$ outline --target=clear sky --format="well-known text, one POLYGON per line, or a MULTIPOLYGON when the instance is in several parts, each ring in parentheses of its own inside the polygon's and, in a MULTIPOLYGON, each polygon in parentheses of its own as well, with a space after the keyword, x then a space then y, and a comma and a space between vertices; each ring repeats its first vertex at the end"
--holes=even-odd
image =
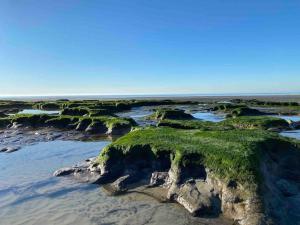
POLYGON ((293 0, 136 0, 0 0, 0 95, 95 94, 165 94, 176 93, 180 94, 195 93, 209 94, 228 93, 257 93, 300 92, 300 0, 293 0))

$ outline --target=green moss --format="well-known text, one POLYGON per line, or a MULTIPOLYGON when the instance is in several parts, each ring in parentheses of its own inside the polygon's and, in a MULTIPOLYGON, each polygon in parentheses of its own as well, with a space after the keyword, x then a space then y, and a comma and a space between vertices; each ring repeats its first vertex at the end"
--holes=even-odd
POLYGON ((274 117, 266 116, 242 116, 237 118, 227 119, 219 123, 221 125, 232 126, 237 128, 248 129, 263 129, 276 128, 287 129, 289 128, 289 124, 283 119, 274 117))
POLYGON ((48 120, 52 118, 54 118, 55 117, 50 115, 44 114, 16 114, 13 116, 8 117, 10 118, 12 123, 16 122, 16 123, 34 127, 41 126, 48 120))
POLYGON ((153 114, 149 116, 149 119, 159 120, 170 119, 185 120, 189 119, 193 119, 195 118, 191 115, 184 112, 184 110, 174 109, 158 108, 153 114))
POLYGON ((259 168, 262 152, 267 151, 273 151, 276 146, 285 146, 285 149, 275 149, 281 151, 291 148, 291 143, 275 134, 261 130, 245 130, 213 131, 181 130, 170 128, 148 128, 133 131, 120 138, 104 149, 99 156, 99 161, 103 163, 109 159, 117 155, 118 159, 124 158, 134 149, 142 149, 146 146, 150 146, 151 150, 156 158, 162 152, 171 154, 173 165, 201 164, 213 170, 216 175, 224 179, 232 179, 249 186, 254 185, 259 181, 260 177, 259 168))
POLYGON ((61 109, 62 105, 58 103, 54 102, 41 102, 39 103, 35 103, 37 104, 33 105, 33 108, 44 110, 57 110, 61 109))
POLYGON ((77 107, 78 108, 65 108, 61 111, 61 115, 65 115, 78 116, 82 116, 88 114, 89 114, 89 110, 85 108, 81 108, 77 107))
POLYGON ((234 129, 234 127, 230 125, 221 125, 223 124, 208 121, 194 120, 161 120, 157 125, 157 126, 162 127, 169 127, 181 129, 189 129, 208 130, 227 130, 234 129))

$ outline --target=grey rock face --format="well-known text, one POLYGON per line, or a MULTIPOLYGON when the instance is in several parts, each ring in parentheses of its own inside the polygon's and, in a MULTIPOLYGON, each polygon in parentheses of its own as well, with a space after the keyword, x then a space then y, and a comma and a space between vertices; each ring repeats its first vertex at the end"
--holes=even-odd
POLYGON ((0 152, 9 153, 11 153, 17 151, 22 147, 18 146, 7 146, 9 147, 4 147, 0 149, 0 152))
POLYGON ((168 178, 169 177, 168 172, 153 172, 151 176, 150 182, 149 186, 153 186, 152 187, 161 185, 165 184, 168 178))
POLYGON ((59 177, 60 176, 64 176, 72 174, 76 171, 76 168, 70 167, 64 167, 66 168, 62 168, 58 170, 53 173, 53 176, 59 177))

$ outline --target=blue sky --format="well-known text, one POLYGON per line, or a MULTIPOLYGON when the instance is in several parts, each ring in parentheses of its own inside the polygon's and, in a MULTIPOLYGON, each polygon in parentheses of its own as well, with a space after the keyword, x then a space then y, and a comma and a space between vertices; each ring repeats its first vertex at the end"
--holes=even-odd
POLYGON ((165 94, 176 93, 180 94, 197 93, 207 94, 230 93, 283 93, 300 92, 300 2, 287 0, 253 0, 249 1, 235 0, 183 0, 179 1, 169 0, 58 0, 0 0, 0 95, 99 94, 165 94))

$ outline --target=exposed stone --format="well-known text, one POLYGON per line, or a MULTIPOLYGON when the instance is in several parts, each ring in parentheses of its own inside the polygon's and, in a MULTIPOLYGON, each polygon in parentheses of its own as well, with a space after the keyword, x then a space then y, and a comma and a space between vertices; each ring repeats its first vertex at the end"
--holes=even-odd
POLYGON ((54 176, 58 177, 59 176, 64 176, 72 174, 76 171, 76 168, 72 167, 64 167, 66 168, 62 168, 54 172, 53 175, 54 176))
POLYGON ((7 146, 9 147, 4 147, 0 149, 0 152, 11 153, 16 151, 20 149, 22 147, 18 146, 7 146))
POLYGON ((127 175, 123 176, 117 179, 117 180, 110 184, 110 185, 112 189, 113 194, 117 194, 122 193, 128 190, 128 186, 131 182, 131 180, 132 180, 130 175, 127 175))
POLYGON ((169 177, 168 172, 153 172, 151 176, 150 183, 149 185, 153 187, 155 186, 164 185, 168 178, 169 177))
POLYGON ((213 208, 212 197, 211 193, 201 193, 196 186, 195 183, 189 182, 188 182, 184 184, 177 190, 179 190, 176 194, 176 201, 180 204, 184 206, 192 215, 197 216, 202 215, 209 214, 213 213, 213 208))

